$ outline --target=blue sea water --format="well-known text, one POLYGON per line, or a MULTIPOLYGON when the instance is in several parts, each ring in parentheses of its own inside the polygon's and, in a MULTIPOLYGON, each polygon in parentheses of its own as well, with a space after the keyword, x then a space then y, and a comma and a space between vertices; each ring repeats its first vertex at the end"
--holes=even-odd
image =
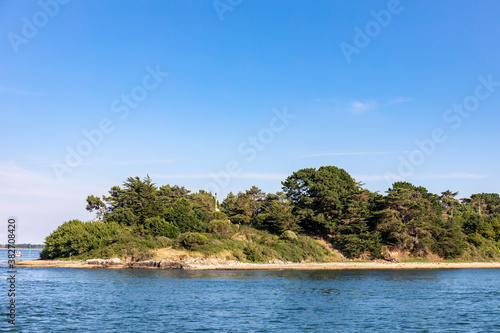
MULTIPOLYGON (((496 332, 500 331, 500 270, 494 269, 320 271, 209 271, 30 268, 18 267, 16 277, 16 327, 7 323, 7 297, 8 281, 4 278, 0 282, 3 319, 1 325, 1 331, 42 332, 496 332)), ((7 277, 7 267, 1 266, 0 275, 7 277)))

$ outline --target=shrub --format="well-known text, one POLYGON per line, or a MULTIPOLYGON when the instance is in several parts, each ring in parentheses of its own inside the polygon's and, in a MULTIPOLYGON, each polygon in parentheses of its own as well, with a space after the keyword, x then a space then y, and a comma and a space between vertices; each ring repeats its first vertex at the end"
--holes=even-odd
POLYGON ((294 231, 288 230, 287 230, 283 232, 280 237, 281 239, 290 241, 294 241, 298 240, 298 238, 294 231))
POLYGON ((243 252, 246 256, 248 261, 253 262, 264 262, 266 259, 260 251, 259 251, 254 247, 253 247, 248 246, 243 249, 243 252))
POLYGON ((165 219, 158 217, 152 217, 154 218, 149 218, 145 220, 145 226, 153 236, 162 236, 170 238, 176 238, 179 236, 180 232, 179 228, 174 224, 170 222, 165 221, 165 219))
POLYGON ((219 220, 213 220, 215 221, 211 221, 208 225, 208 232, 215 234, 220 234, 218 235, 226 234, 230 233, 232 229, 231 225, 229 221, 219 220))
POLYGON ((84 222, 77 220, 72 220, 62 224, 46 238, 45 242, 46 246, 40 255, 42 259, 52 259, 64 257, 69 257, 70 254, 75 255, 86 253, 94 249, 101 248, 106 245, 110 238, 114 237, 120 229, 125 228, 115 223, 91 222, 84 222))
POLYGON ((208 238, 206 236, 199 233, 191 233, 187 235, 182 239, 182 243, 185 247, 190 248, 197 246, 206 244, 208 242, 208 238))
POLYGON ((219 211, 214 211, 216 212, 212 212, 210 216, 210 221, 219 220, 227 221, 228 219, 227 215, 223 212, 219 211))

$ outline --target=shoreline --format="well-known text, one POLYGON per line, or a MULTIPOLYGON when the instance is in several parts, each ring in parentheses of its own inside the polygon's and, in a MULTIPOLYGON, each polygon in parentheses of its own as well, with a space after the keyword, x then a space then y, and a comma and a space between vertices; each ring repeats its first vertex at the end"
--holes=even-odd
POLYGON ((194 270, 268 270, 272 271, 281 270, 367 270, 416 269, 469 269, 492 268, 500 268, 500 262, 459 262, 455 263, 445 262, 405 262, 401 263, 383 262, 341 262, 319 263, 244 263, 237 262, 212 264, 200 264, 188 263, 177 261, 148 261, 133 263, 128 263, 114 262, 97 259, 89 262, 75 261, 41 260, 21 261, 16 262, 16 266, 21 267, 62 268, 93 269, 171 269, 194 270))

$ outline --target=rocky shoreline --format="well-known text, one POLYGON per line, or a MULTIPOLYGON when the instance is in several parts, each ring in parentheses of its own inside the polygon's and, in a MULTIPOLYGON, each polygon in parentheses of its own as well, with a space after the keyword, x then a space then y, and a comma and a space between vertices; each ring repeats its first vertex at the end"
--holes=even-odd
POLYGON ((19 261, 15 264, 20 267, 68 268, 94 269, 98 268, 111 269, 171 269, 194 270, 342 270, 365 269, 437 269, 500 268, 500 262, 458 262, 454 263, 446 262, 409 262, 397 263, 384 261, 364 262, 341 262, 319 263, 296 263, 276 261, 271 263, 245 263, 234 261, 221 261, 213 259, 192 259, 188 261, 153 260, 134 262, 123 262, 117 258, 112 259, 91 259, 84 261, 37 260, 27 261, 19 261))

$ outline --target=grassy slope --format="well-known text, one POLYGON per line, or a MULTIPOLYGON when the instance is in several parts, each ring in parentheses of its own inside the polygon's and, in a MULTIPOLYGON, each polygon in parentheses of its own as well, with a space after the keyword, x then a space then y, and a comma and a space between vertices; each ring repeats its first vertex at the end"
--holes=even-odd
POLYGON ((184 234, 175 239, 171 239, 164 237, 140 236, 131 232, 124 231, 113 237, 108 238, 103 246, 72 257, 73 260, 83 260, 91 258, 107 258, 118 257, 130 261, 136 261, 154 259, 164 259, 181 260, 194 257, 205 258, 216 258, 220 260, 235 260, 243 262, 267 262, 275 260, 298 262, 320 262, 337 261, 338 257, 318 242, 307 236, 299 235, 291 238, 275 236, 265 231, 243 226, 239 229, 235 227, 221 234, 201 233, 194 233, 198 238, 201 234, 201 242, 189 242, 185 240, 189 234, 184 234))

